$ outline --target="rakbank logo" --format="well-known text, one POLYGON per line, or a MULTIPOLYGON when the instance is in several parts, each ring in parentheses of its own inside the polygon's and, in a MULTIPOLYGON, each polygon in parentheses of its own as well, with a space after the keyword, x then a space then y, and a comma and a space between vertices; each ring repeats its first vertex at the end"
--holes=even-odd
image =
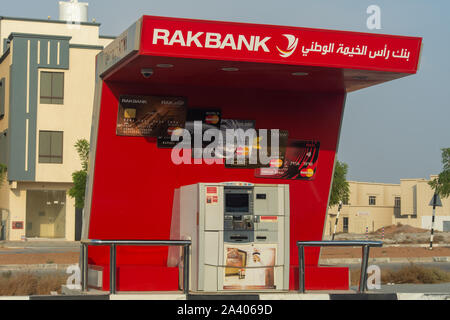
POLYGON ((282 35, 287 38, 288 42, 288 46, 286 52, 285 50, 281 50, 277 45, 277 49, 279 52, 281 57, 286 58, 290 57, 296 50, 298 45, 299 39, 293 35, 287 34, 282 35))
POLYGON ((172 32, 166 29, 156 29, 155 27, 153 35, 153 45, 162 44, 166 46, 172 46, 176 45, 184 47, 212 48, 217 49, 221 49, 230 48, 237 51, 246 50, 252 52, 257 52, 261 50, 265 52, 270 52, 270 51, 267 45, 271 37, 264 37, 252 35, 251 36, 227 34, 224 37, 221 33, 205 32, 198 32, 177 30, 172 33, 172 32))

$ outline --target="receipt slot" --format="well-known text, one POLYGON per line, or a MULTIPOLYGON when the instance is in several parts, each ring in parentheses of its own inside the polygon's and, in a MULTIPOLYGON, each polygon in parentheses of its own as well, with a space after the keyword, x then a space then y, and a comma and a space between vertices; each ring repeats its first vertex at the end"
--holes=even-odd
MULTIPOLYGON (((229 291, 289 290, 289 185, 270 185, 243 183, 201 183, 182 187, 175 191, 173 216, 171 228, 171 238, 192 239, 190 269, 190 288, 194 291, 212 292, 229 291)), ((169 264, 179 265, 180 261, 178 248, 171 248, 169 254, 169 264)))

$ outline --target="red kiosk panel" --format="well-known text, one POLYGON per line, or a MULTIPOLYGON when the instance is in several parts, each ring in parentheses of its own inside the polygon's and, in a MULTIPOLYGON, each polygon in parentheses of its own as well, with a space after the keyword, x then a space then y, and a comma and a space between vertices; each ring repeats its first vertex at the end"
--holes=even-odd
MULTIPOLYGON (((394 79, 416 72, 419 58, 421 39, 415 38, 299 28, 153 17, 143 17, 138 23, 118 39, 98 57, 98 73, 97 102, 94 120, 90 181, 86 203, 85 238, 105 240, 158 240, 169 239, 174 195, 174 190, 181 186, 205 182, 243 181, 253 183, 276 184, 285 183, 290 185, 290 290, 298 289, 298 254, 296 242, 322 239, 346 95, 346 91, 351 91, 394 79), (191 164, 175 165, 171 159, 171 149, 157 148, 156 138, 117 136, 116 130, 119 99, 121 95, 171 96, 187 98, 189 108, 204 109, 210 108, 221 109, 223 119, 256 120, 256 129, 273 129, 288 130, 290 139, 320 141, 320 149, 316 174, 313 180, 285 180, 256 178, 254 169, 230 169, 223 165, 191 164), (141 75, 142 68, 152 68, 155 74, 147 79, 141 75), (112 63, 105 55, 117 51, 112 63), (237 72, 224 72, 224 67, 235 67, 237 72), (157 68, 160 63, 170 64, 173 68, 157 68), (303 72, 300 77, 292 76, 297 72, 303 72)), ((167 248, 119 247, 117 254, 118 276, 118 290, 148 291, 178 289, 178 269, 167 267, 167 248)), ((344 268, 322 268, 318 267, 319 249, 306 248, 306 289, 349 289, 348 269, 344 268)), ((104 290, 108 289, 109 252, 106 247, 89 247, 89 264, 104 266, 104 290)))

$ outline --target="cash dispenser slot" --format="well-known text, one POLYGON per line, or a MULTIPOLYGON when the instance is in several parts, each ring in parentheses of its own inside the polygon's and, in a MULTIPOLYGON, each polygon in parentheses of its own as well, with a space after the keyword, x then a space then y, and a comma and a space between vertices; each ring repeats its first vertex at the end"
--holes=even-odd
POLYGON ((248 240, 248 236, 230 236, 230 239, 236 241, 241 241, 248 240))

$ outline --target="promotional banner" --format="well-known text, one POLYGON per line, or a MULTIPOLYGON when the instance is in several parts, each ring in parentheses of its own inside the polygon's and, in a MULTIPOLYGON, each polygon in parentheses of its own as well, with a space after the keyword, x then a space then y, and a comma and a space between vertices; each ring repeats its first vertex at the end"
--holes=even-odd
POLYGON ((185 129, 189 132, 191 136, 192 150, 192 154, 194 158, 202 158, 203 153, 203 149, 208 145, 214 141, 204 141, 203 138, 205 132, 210 129, 215 129, 219 130, 221 121, 221 109, 193 109, 189 109, 187 113, 187 117, 185 129), (202 129, 201 133, 202 137, 202 142, 200 147, 196 148, 194 145, 195 140, 194 133, 194 124, 200 122, 202 125, 202 129))
POLYGON ((243 146, 237 146, 234 155, 232 163, 227 163, 224 165, 228 168, 238 168, 253 169, 266 167, 269 168, 279 168, 284 163, 289 134, 287 130, 265 129, 267 130, 256 130, 256 135, 251 142, 246 140, 243 146), (239 161, 239 156, 244 157, 243 161, 239 161), (275 141, 276 138, 279 141, 275 141))
POLYGON ((226 267, 224 271, 224 290, 238 290, 261 289, 275 289, 274 273, 274 269, 276 262, 277 246, 269 244, 249 245, 242 245, 226 244, 224 248, 225 258, 225 263, 226 267))
POLYGON ((280 168, 260 168, 255 171, 255 177, 260 178, 280 179, 299 180, 314 180, 317 170, 317 165, 320 146, 320 142, 314 141, 289 140, 286 150, 285 160, 280 168))
POLYGON ((187 107, 187 102, 185 98, 181 97, 134 96, 123 95, 119 99, 119 105, 116 134, 122 136, 159 137, 160 140, 166 140, 170 141, 170 134, 177 128, 184 128, 186 119, 187 107))
MULTIPOLYGON (((255 130, 255 120, 241 120, 225 119, 221 119, 220 129, 222 134, 223 140, 223 148, 216 149, 216 158, 226 159, 228 154, 235 155, 238 151, 240 146, 238 144, 234 139, 235 145, 231 146, 227 146, 226 142, 227 140, 226 135, 227 131, 235 133, 242 132, 246 132, 249 130, 255 130)), ((243 145, 251 145, 254 143, 250 141, 245 137, 243 137, 243 145)))

